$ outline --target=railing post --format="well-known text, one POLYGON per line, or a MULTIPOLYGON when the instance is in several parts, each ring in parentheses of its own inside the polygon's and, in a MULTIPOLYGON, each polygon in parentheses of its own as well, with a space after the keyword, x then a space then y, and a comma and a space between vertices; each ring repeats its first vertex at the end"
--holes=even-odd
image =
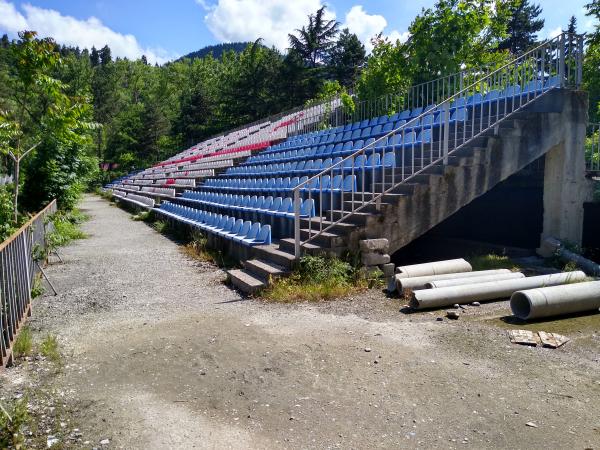
POLYGON ((443 120, 444 125, 443 144, 443 164, 446 165, 448 164, 449 136, 449 121, 450 117, 449 108, 449 102, 445 102, 443 108, 444 119, 443 120))
POLYGON ((294 191, 294 254, 296 258, 300 258, 300 195, 299 190, 297 187, 294 191))
POLYGON ((576 81, 578 89, 582 84, 583 72, 583 63, 584 45, 584 41, 583 36, 577 36, 577 55, 576 59, 577 63, 577 79, 576 81))
POLYGON ((559 63, 558 72, 560 83, 560 87, 563 88, 565 87, 565 79, 564 81, 565 73, 565 39, 566 35, 564 33, 559 36, 559 63))

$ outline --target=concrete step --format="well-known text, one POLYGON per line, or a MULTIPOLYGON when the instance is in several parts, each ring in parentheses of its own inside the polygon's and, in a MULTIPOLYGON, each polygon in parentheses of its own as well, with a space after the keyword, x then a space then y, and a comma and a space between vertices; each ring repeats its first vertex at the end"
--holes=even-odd
MULTIPOLYGON (((302 244, 301 248, 303 252, 307 254, 314 255, 324 252, 328 250, 325 246, 322 246, 313 242, 302 244)), ((292 253, 295 251, 295 242, 294 238, 284 238, 279 241, 280 249, 287 252, 292 253)))
POLYGON ((258 292, 267 286, 267 283, 256 275, 245 269, 236 269, 227 271, 228 278, 234 287, 247 294, 253 294, 258 292))
POLYGON ((267 261, 272 262, 286 269, 292 269, 295 261, 295 257, 293 252, 289 252, 281 249, 275 245, 266 245, 264 246, 258 246, 254 247, 256 254, 258 258, 267 261))
MULTIPOLYGON (((346 237, 342 234, 328 231, 321 231, 318 236, 311 241, 314 244, 327 248, 334 248, 341 247, 345 246, 347 241, 346 237)), ((304 228, 300 230, 300 239, 306 239, 311 236, 314 236, 318 232, 319 228, 312 228, 312 230, 308 228, 304 228)))
POLYGON ((259 259, 252 259, 244 262, 245 269, 250 273, 258 275, 259 278, 268 281, 278 278, 287 274, 288 270, 281 266, 272 262, 259 259))
POLYGON ((350 215, 350 211, 334 210, 329 210, 325 212, 325 217, 330 220, 336 221, 343 217, 348 216, 344 220, 344 222, 357 225, 362 226, 366 225, 368 219, 372 217, 376 217, 382 214, 378 212, 373 213, 360 211, 361 212, 356 212, 350 215))
MULTIPOLYGON (((309 228, 309 222, 313 223, 312 224, 311 229, 316 230, 321 229, 321 223, 323 229, 333 224, 333 222, 324 217, 315 217, 308 219, 301 219, 301 228, 305 229, 309 228)), ((355 229, 357 225, 350 223, 342 223, 344 222, 333 225, 328 231, 334 233, 342 235, 349 233, 355 229)))

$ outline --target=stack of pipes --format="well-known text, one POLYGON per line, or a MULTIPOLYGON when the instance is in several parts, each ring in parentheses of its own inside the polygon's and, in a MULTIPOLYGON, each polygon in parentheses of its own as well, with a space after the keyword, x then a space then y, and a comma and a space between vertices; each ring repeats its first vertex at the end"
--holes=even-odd
POLYGON ((455 259, 421 264, 398 267, 391 287, 410 298, 410 307, 418 310, 445 307, 450 305, 511 298, 511 308, 514 315, 524 320, 600 309, 600 281, 586 281, 586 274, 580 271, 566 272, 540 276, 526 277, 522 272, 512 272, 507 269, 473 271, 472 267, 465 259, 455 259))

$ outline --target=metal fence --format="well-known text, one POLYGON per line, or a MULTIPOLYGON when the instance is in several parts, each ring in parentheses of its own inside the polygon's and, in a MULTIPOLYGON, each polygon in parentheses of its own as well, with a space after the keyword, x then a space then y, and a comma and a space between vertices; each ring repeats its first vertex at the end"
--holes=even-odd
POLYGON ((588 126, 586 144, 586 168, 587 172, 595 175, 600 172, 600 123, 590 123, 588 126))
POLYGON ((416 117, 412 114, 405 118, 400 116, 392 131, 364 146, 350 155, 336 158, 329 167, 294 188, 294 224, 295 256, 301 256, 302 246, 371 205, 377 205, 385 195, 436 165, 448 165, 450 157, 466 144, 484 133, 512 114, 520 110, 552 89, 580 86, 582 73, 583 36, 564 33, 546 42, 499 68, 481 73, 479 77, 456 92, 454 86, 459 80, 451 78, 444 88, 444 84, 420 86, 406 108, 423 108, 422 113, 416 117), (303 199, 315 200, 316 216, 311 218, 301 216, 301 203, 303 199), (345 183, 348 176, 352 182, 345 183))
POLYGON ((44 258, 48 248, 46 236, 52 229, 53 225, 48 220, 49 216, 57 211, 56 201, 54 200, 47 206, 33 217, 9 238, 0 244, 0 367, 4 367, 12 362, 12 347, 18 333, 26 318, 31 312, 31 291, 35 278, 39 273, 39 268, 37 262, 40 258, 44 258))

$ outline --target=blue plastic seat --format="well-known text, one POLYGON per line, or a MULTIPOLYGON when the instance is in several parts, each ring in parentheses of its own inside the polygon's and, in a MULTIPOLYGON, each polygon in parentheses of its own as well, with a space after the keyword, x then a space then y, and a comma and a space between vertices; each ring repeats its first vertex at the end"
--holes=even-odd
POLYGON ((361 132, 359 137, 363 139, 367 138, 371 136, 371 127, 367 127, 361 130, 363 131, 361 132))
POLYGON ((242 226, 236 235, 229 235, 229 238, 235 241, 240 241, 247 236, 248 232, 249 232, 252 225, 253 224, 249 221, 244 221, 242 226))
POLYGON ((271 229, 270 225, 262 225, 258 234, 256 238, 251 242, 247 240, 244 242, 250 245, 271 245, 271 229))
POLYGON ((246 235, 240 238, 234 236, 234 240, 243 244, 248 245, 254 242, 257 237, 259 232, 260 232, 261 227, 260 223, 256 222, 252 223, 246 235))

